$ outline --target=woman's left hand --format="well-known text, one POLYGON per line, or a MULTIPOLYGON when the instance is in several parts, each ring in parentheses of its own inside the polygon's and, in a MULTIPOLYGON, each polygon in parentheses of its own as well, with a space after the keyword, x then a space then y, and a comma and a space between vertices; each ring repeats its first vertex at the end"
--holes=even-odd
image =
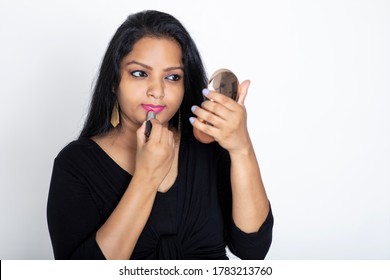
POLYGON ((239 98, 237 102, 232 99, 214 91, 209 91, 209 94, 204 94, 208 99, 201 104, 201 107, 195 106, 192 107, 192 111, 198 118, 189 118, 192 124, 193 124, 194 128, 212 137, 225 149, 230 153, 241 152, 239 151, 247 150, 251 143, 247 127, 247 117, 246 110, 244 103, 249 87, 250 81, 246 80, 240 84, 238 90, 239 98), (200 119, 207 122, 207 124, 197 119, 200 119))

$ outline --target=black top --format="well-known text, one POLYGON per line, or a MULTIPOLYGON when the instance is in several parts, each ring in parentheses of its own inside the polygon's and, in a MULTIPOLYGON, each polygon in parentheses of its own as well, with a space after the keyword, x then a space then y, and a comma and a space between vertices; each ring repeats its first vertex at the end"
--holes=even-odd
MULTIPOLYGON (((196 141, 182 138, 179 151, 178 176, 172 187, 165 193, 157 192, 151 213, 132 254, 130 259, 227 259, 225 248, 227 244, 233 254, 242 259, 264 259, 269 249, 272 238, 273 217, 271 211, 258 232, 247 234, 236 227, 232 218, 231 186, 230 181, 230 155, 216 143, 206 145, 196 141)), ((132 176, 113 161, 93 140, 84 138, 70 143, 55 158, 48 199, 47 214, 49 230, 56 259, 105 259, 95 239, 96 233, 113 211, 127 188, 132 176)))

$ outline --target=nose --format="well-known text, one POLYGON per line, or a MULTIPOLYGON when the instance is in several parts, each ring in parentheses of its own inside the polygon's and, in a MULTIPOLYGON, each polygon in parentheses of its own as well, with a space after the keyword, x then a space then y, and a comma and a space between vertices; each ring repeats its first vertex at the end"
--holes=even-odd
POLYGON ((162 81, 158 79, 155 79, 151 81, 148 87, 147 94, 147 95, 157 99, 163 98, 165 96, 164 91, 164 86, 163 81, 162 81))

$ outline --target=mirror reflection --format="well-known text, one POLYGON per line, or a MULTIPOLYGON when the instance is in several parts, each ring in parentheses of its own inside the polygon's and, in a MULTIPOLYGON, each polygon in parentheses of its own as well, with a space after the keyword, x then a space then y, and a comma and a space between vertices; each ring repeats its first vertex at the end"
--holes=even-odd
POLYGON ((231 71, 227 69, 219 69, 210 77, 209 82, 208 89, 211 90, 219 92, 224 95, 229 97, 236 101, 238 100, 238 86, 239 82, 238 79, 235 74, 231 71))

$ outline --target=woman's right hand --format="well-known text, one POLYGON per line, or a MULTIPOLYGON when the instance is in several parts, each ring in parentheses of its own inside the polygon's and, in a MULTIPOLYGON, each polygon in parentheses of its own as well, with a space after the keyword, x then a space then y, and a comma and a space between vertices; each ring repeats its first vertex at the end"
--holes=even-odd
POLYGON ((149 139, 144 135, 146 122, 137 130, 137 147, 135 175, 145 176, 144 178, 150 179, 157 189, 168 173, 171 168, 174 159, 175 143, 173 133, 167 127, 163 127, 161 123, 156 119, 151 119, 152 125, 152 129, 149 139))

